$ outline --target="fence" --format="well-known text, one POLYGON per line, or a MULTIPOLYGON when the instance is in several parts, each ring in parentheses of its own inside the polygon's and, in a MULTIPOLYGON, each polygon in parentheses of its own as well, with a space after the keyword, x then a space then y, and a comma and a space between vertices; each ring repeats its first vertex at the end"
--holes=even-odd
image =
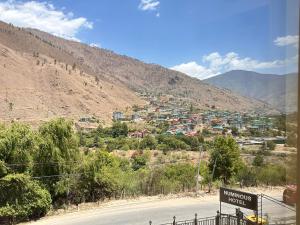
MULTIPOLYGON (((217 216, 201 218, 197 218, 197 214, 195 214, 195 218, 190 220, 176 221, 176 217, 174 215, 173 220, 173 221, 169 223, 161 224, 159 225, 243 225, 249 224, 249 220, 247 224, 247 220, 243 219, 245 218, 240 218, 234 215, 224 214, 223 213, 221 217, 218 211, 217 216)), ((152 221, 149 221, 149 225, 153 225, 152 221)))

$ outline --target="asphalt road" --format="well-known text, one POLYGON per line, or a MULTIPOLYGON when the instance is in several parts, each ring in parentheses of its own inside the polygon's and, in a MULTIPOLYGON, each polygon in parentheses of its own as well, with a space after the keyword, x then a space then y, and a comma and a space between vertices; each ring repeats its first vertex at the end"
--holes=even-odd
MULTIPOLYGON (((149 224, 149 220, 152 220, 152 224, 155 225, 168 222, 171 222, 174 215, 180 220, 192 219, 195 213, 198 213, 198 218, 211 216, 215 216, 219 206, 218 197, 207 199, 199 197, 200 198, 186 198, 167 200, 159 200, 140 202, 130 202, 117 205, 106 206, 101 208, 79 212, 45 218, 38 221, 29 223, 33 225, 138 225, 149 224)), ((267 200, 263 200, 263 214, 267 213, 272 221, 281 218, 294 216, 294 212, 279 206, 267 200)), ((234 214, 236 207, 223 203, 222 212, 234 214)), ((251 214, 254 212, 244 210, 244 213, 251 214)), ((275 197, 280 200, 280 196, 272 196, 275 197)))

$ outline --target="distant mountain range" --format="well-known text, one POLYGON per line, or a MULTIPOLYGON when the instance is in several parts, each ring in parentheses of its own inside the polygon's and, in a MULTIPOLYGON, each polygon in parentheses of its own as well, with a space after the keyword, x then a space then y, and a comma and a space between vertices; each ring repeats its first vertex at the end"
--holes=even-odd
POLYGON ((124 110, 135 104, 141 105, 146 103, 136 94, 146 92, 156 95, 164 94, 176 98, 184 104, 192 104, 196 107, 203 109, 215 109, 244 112, 251 111, 268 112, 273 111, 272 107, 262 101, 242 96, 236 93, 216 87, 182 73, 153 64, 148 64, 128 56, 120 55, 108 50, 92 47, 86 44, 63 39, 35 29, 20 28, 0 21, 0 65, 4 68, 0 70, 0 119, 6 118, 27 118, 31 120, 42 119, 50 115, 55 116, 77 117, 81 115, 95 115, 105 120, 110 118, 114 110, 124 110), (8 107, 10 101, 13 105, 8 107))
POLYGON ((230 90, 240 95, 248 97, 257 99, 268 103, 278 110, 282 112, 295 112, 297 109, 297 83, 298 75, 295 73, 283 75, 266 74, 262 74, 250 71, 238 70, 234 70, 205 80, 203 81, 207 83, 221 88, 230 90))

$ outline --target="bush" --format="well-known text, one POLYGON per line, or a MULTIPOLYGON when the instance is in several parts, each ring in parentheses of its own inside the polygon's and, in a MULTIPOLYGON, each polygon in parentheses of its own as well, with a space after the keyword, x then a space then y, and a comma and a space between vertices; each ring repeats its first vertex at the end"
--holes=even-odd
POLYGON ((195 186, 195 178, 196 168, 192 164, 185 163, 179 164, 168 165, 161 167, 156 168, 148 174, 147 179, 144 183, 148 186, 145 188, 144 192, 149 195, 175 193, 183 191, 188 191, 192 190, 195 186))
POLYGON ((126 123, 116 122, 114 122, 112 127, 111 128, 111 132, 113 138, 122 136, 125 137, 128 135, 128 127, 126 123))
POLYGON ((256 186, 257 184, 257 177, 255 169, 252 167, 246 166, 248 165, 243 164, 237 174, 237 181, 239 181, 241 187, 246 186, 256 186))
POLYGON ((18 221, 28 219, 37 218, 43 216, 50 210, 51 204, 51 197, 48 191, 40 186, 38 182, 32 180, 29 176, 22 174, 12 174, 4 177, 0 179, 0 217, 8 218, 11 221, 17 220, 18 221), (6 193, 9 189, 9 194, 6 193))
POLYGON ((266 144, 268 149, 270 150, 274 150, 276 146, 276 144, 272 141, 267 141, 267 143, 266 144))
POLYGON ((257 173, 258 182, 261 184, 270 185, 282 185, 286 183, 286 170, 283 166, 279 165, 271 165, 271 164, 263 167, 258 170, 257 173))
POLYGON ((157 138, 158 144, 163 144, 167 145, 170 150, 188 150, 190 149, 190 146, 188 145, 183 141, 179 139, 181 137, 172 136, 162 135, 158 135, 157 138))
POLYGON ((253 166, 257 166, 258 167, 263 166, 264 162, 264 158, 262 154, 258 153, 257 154, 254 159, 252 163, 253 166))
POLYGON ((119 179, 121 171, 116 157, 111 156, 108 152, 100 150, 102 151, 90 152, 85 159, 83 168, 82 169, 82 174, 78 182, 77 186, 78 191, 74 193, 74 199, 82 201, 86 200, 91 201, 103 200, 105 197, 109 198, 115 195, 119 188, 119 179))
POLYGON ((137 154, 133 156, 133 160, 132 165, 133 170, 135 170, 135 171, 140 169, 146 167, 147 163, 149 160, 149 155, 145 154, 137 154))
POLYGON ((157 142, 155 138, 149 135, 147 135, 147 136, 143 138, 140 144, 140 148, 143 149, 144 149, 148 148, 152 150, 156 148, 157 144, 157 142))

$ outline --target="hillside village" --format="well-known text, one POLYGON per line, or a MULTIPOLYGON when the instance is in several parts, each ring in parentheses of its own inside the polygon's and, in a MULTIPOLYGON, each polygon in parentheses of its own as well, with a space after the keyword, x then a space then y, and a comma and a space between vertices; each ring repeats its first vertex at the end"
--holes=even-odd
MULTIPOLYGON (((182 135, 191 137, 196 136, 200 133, 208 137, 218 135, 231 135, 235 136, 238 143, 242 145, 261 145, 266 141, 273 141, 282 144, 286 142, 286 135, 284 131, 278 129, 275 125, 275 116, 265 114, 260 114, 256 112, 246 112, 242 113, 238 112, 223 111, 212 106, 210 110, 202 110, 194 108, 191 103, 165 95, 155 96, 149 93, 138 94, 149 104, 142 106, 134 105, 131 110, 121 111, 114 111, 112 114, 112 121, 118 121, 129 124, 140 124, 140 128, 128 133, 128 137, 137 138, 142 138, 148 135, 156 135, 158 131, 151 128, 162 128, 162 134, 169 135, 182 135), (237 134, 243 134, 242 136, 237 134)), ((99 120, 92 116, 86 116, 80 118, 76 124, 77 130, 91 131, 96 129, 99 125, 99 120)))

